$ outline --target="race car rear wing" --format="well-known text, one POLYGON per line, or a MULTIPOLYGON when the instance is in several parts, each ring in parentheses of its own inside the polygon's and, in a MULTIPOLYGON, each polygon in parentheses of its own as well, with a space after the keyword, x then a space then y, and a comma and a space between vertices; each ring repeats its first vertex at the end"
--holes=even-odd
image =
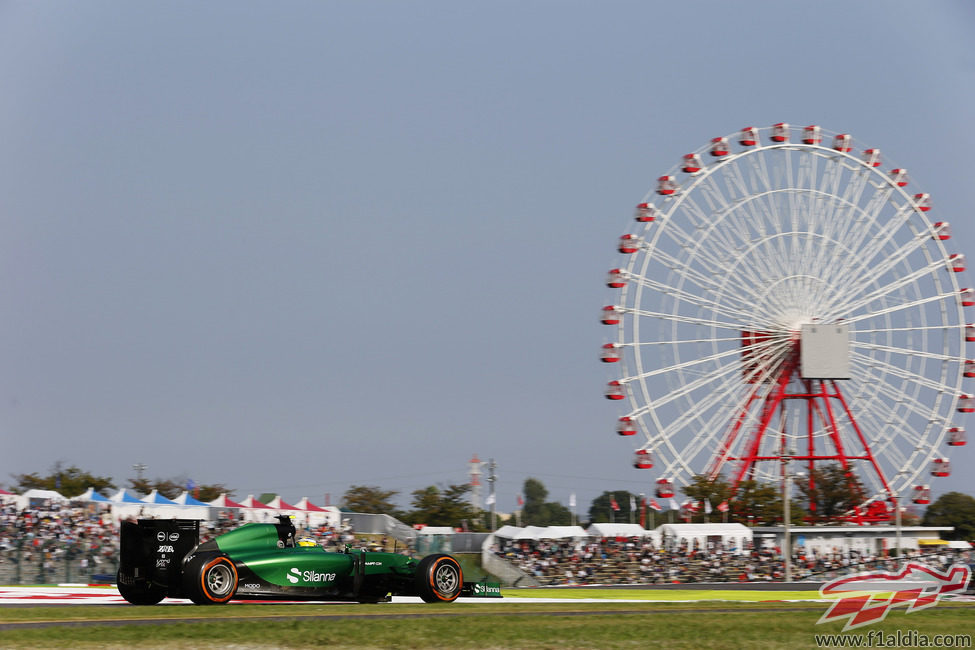
POLYGON ((157 520, 141 519, 136 523, 122 520, 120 530, 120 559, 118 581, 130 586, 141 585, 157 587, 170 595, 178 595, 182 590, 182 560, 198 545, 200 520, 183 519, 161 519, 157 520))

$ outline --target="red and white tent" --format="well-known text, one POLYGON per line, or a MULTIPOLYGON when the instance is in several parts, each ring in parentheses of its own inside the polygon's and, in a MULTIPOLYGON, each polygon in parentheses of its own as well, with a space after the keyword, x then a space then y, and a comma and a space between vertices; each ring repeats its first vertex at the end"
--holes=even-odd
POLYGON ((234 501, 229 498, 226 493, 223 493, 218 497, 207 504, 217 508, 233 508, 240 509, 246 507, 240 503, 234 501))

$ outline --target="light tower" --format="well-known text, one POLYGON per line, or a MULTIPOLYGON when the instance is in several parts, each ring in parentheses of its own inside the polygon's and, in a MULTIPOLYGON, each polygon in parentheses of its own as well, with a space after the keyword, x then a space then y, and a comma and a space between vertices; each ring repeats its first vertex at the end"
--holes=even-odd
POLYGON ((482 488, 481 477, 482 473, 481 468, 483 464, 475 454, 469 461, 470 471, 470 484, 471 488, 470 495, 470 500, 473 511, 477 512, 482 509, 481 494, 481 486, 482 488))

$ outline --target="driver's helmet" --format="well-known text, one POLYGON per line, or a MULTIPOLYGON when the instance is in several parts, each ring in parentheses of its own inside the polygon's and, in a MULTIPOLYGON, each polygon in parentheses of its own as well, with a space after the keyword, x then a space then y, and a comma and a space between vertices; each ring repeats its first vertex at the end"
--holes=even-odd
POLYGON ((302 537, 297 540, 297 546, 304 547, 313 547, 318 545, 317 541, 310 537, 302 537))

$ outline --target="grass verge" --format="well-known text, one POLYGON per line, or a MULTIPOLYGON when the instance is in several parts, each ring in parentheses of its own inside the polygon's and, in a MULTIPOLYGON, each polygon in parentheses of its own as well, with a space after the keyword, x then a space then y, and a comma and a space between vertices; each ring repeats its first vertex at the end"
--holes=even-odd
MULTIPOLYGON (((814 634, 840 633, 841 624, 816 624, 826 605, 773 603, 566 603, 457 603, 450 605, 323 605, 317 604, 141 607, 87 606, 16 608, 0 609, 0 648, 120 648, 161 649, 184 648, 309 648, 327 646, 342 648, 520 648, 532 649, 593 648, 816 648, 814 634), (13 629, 10 623, 56 624, 32 629, 13 629)), ((935 608, 909 615, 895 609, 883 623, 867 628, 892 632, 911 629, 923 634, 972 634, 975 608, 941 604, 935 608)))

